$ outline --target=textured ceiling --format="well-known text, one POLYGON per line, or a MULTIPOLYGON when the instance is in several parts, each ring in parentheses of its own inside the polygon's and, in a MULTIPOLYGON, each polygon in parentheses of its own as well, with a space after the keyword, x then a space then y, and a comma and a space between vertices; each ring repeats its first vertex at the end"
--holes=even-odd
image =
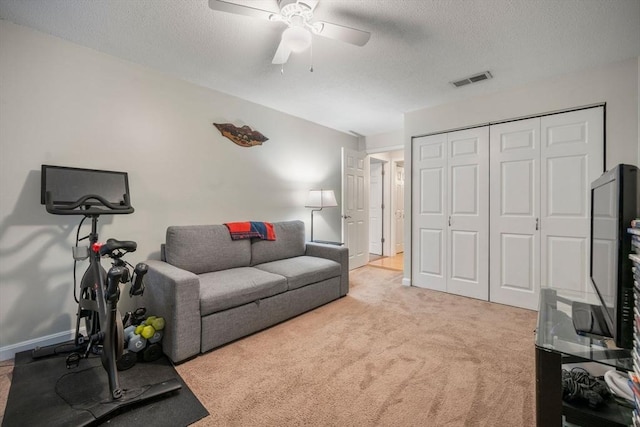
MULTIPOLYGON (((562 74, 640 56, 640 0, 320 0, 315 12, 315 19, 369 31, 372 35, 368 45, 359 47, 316 36, 313 41, 313 72, 309 72, 311 57, 309 51, 291 56, 282 73, 279 66, 270 64, 282 31, 282 24, 209 10, 208 0, 0 0, 0 18, 44 32, 169 74, 182 79, 254 102, 342 131, 370 135, 401 129, 405 112, 493 92, 562 74), (448 82, 490 69, 494 79, 456 89, 448 82)), ((277 10, 276 0, 227 0, 257 8, 277 10)))

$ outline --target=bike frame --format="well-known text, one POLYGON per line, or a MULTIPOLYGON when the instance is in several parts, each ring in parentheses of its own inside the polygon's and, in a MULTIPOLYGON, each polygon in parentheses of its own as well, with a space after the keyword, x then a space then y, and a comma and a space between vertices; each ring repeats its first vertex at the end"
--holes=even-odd
POLYGON ((91 330, 86 330, 89 340, 88 351, 94 341, 102 340, 103 349, 101 355, 102 364, 108 374, 111 398, 118 399, 123 395, 120 387, 117 372, 116 362, 118 358, 116 340, 121 339, 117 332, 117 322, 118 318, 117 305, 119 298, 118 284, 122 276, 121 267, 111 267, 109 273, 105 274, 101 264, 100 246, 98 242, 97 224, 99 215, 90 215, 91 221, 91 232, 89 236, 89 258, 90 264, 87 270, 88 276, 83 277, 83 281, 77 317, 76 336, 76 345, 79 345, 79 330, 81 321, 85 317, 91 317, 91 330), (98 323, 94 319, 94 312, 98 317, 98 323))

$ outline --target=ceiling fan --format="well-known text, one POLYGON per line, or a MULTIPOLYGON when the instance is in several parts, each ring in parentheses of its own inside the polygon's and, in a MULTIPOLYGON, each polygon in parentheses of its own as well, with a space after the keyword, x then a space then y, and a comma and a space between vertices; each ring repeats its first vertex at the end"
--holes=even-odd
POLYGON ((315 34, 324 37, 338 40, 358 46, 364 46, 368 41, 371 34, 365 31, 326 22, 313 20, 313 13, 320 0, 277 0, 278 12, 264 10, 238 4, 223 0, 209 0, 209 7, 213 10, 265 19, 286 24, 287 28, 283 31, 281 40, 272 61, 273 64, 285 64, 292 52, 301 52, 307 49, 311 44, 311 35, 315 34))

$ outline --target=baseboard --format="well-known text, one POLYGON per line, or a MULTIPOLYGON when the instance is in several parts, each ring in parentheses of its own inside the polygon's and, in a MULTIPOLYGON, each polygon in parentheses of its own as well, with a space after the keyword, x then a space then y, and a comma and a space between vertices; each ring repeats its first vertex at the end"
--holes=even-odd
POLYGON ((2 347, 0 347, 0 362, 14 358, 16 353, 33 349, 37 347, 44 347, 65 342, 74 339, 75 333, 75 329, 70 330, 57 333, 34 339, 29 340, 14 344, 2 347))
POLYGON ((411 286, 411 279, 409 278, 403 278, 402 281, 402 285, 405 286, 411 286))

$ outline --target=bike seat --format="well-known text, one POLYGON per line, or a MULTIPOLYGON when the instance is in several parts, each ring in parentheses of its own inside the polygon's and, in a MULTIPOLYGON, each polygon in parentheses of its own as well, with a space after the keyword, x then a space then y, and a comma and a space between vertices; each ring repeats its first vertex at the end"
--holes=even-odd
POLYGON ((109 238, 107 242, 100 247, 100 256, 107 255, 111 255, 114 251, 119 250, 123 250, 126 252, 134 252, 137 248, 137 243, 133 241, 120 241, 115 239, 109 238))

